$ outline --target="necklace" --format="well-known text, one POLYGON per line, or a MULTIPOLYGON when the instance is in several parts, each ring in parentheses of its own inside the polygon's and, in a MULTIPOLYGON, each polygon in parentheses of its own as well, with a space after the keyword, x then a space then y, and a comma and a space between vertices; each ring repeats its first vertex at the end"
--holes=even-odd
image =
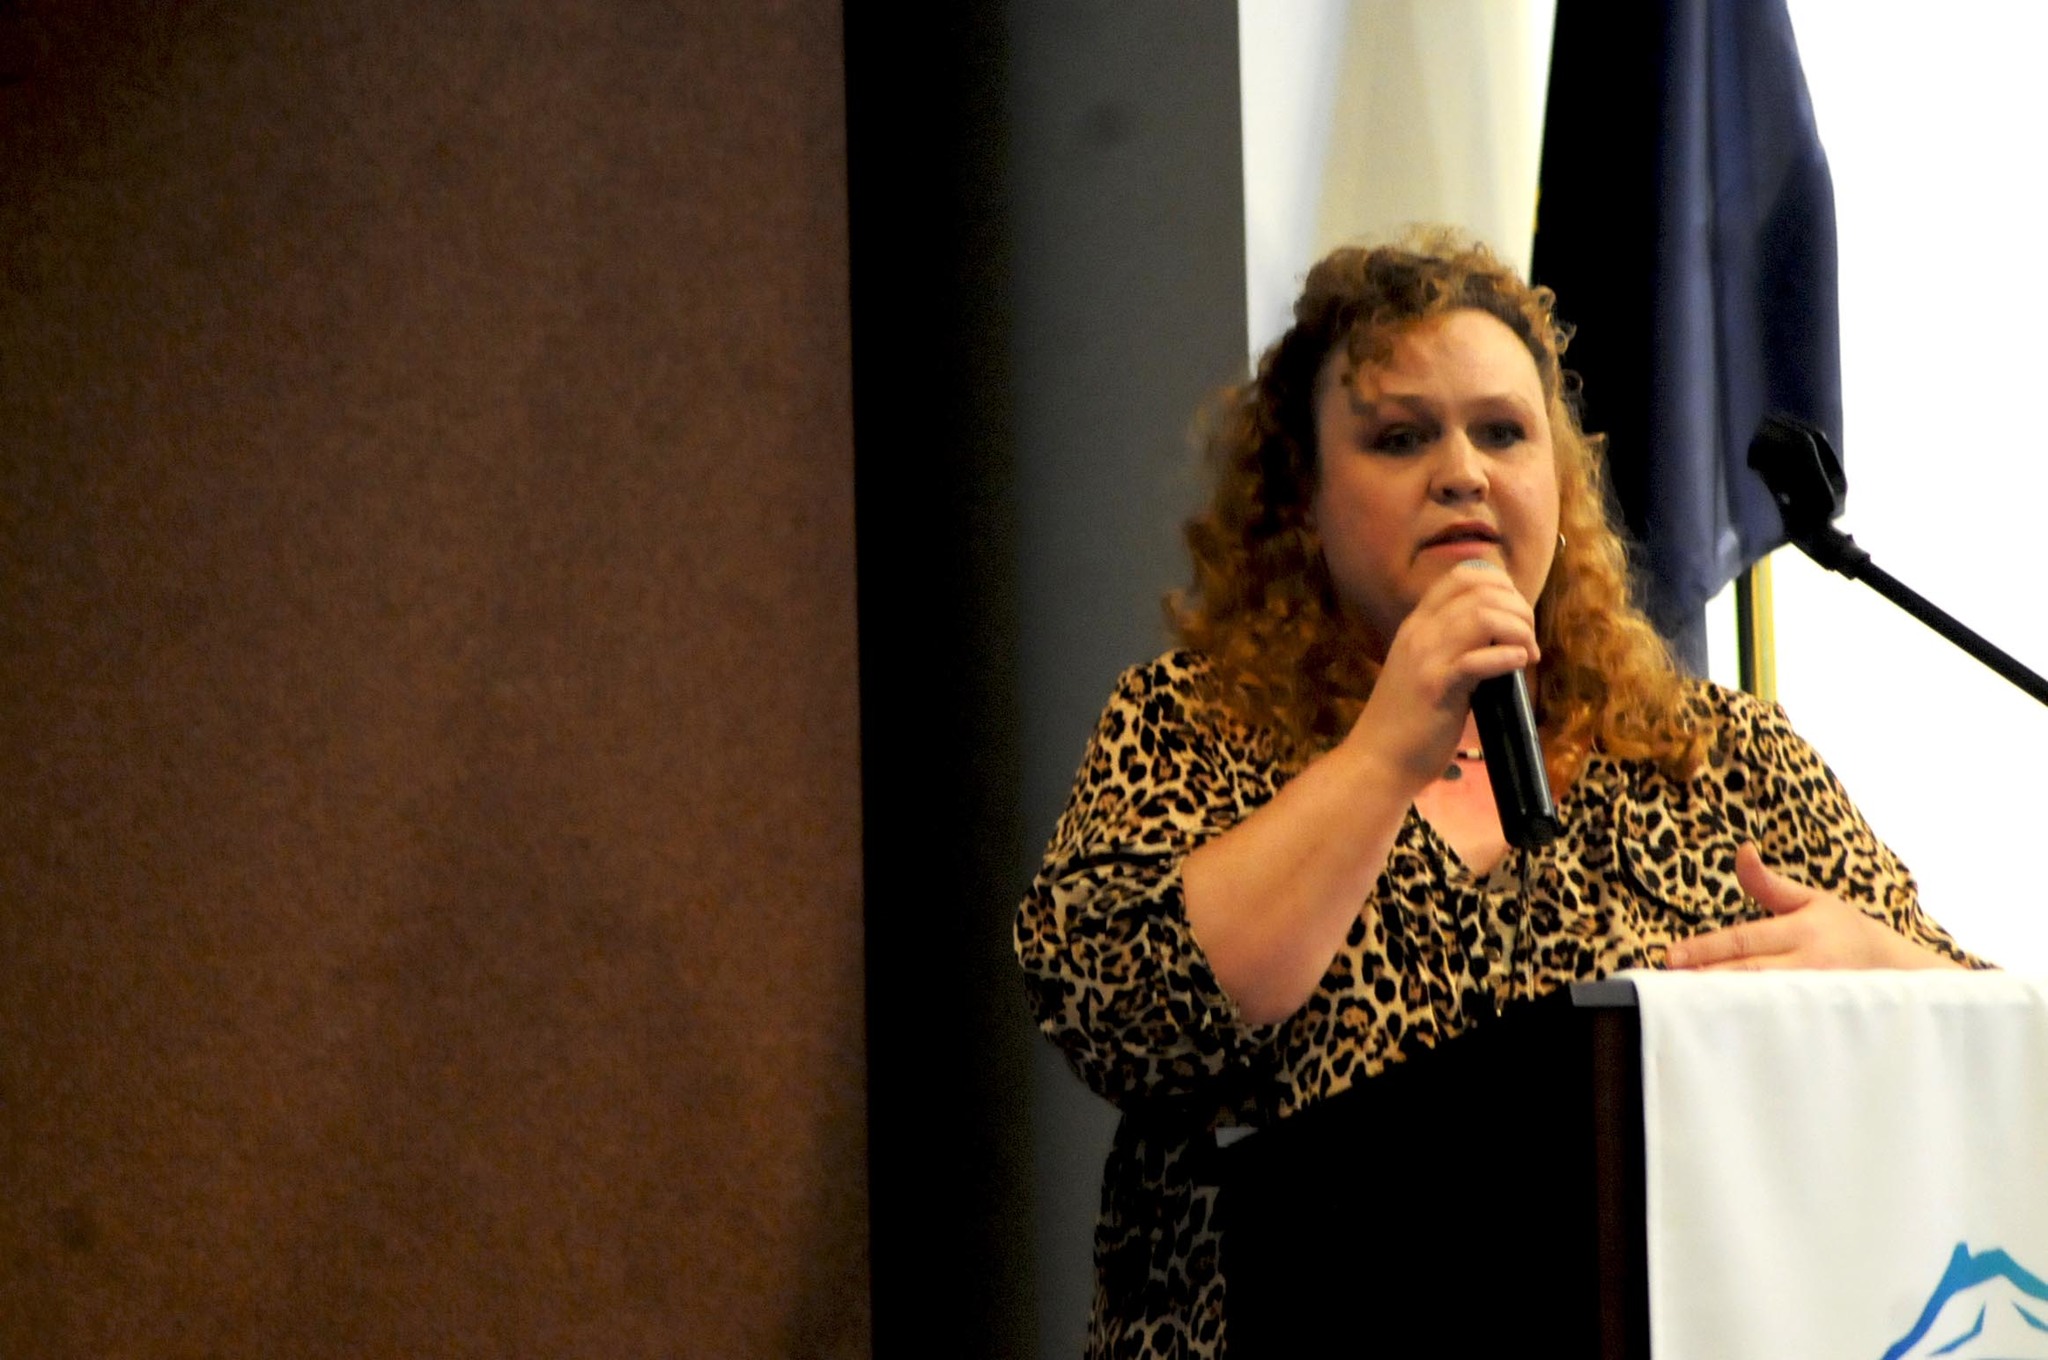
POLYGON ((1482 749, 1471 749, 1459 748, 1454 751, 1454 759, 1446 768, 1442 777, 1448 781, 1455 781, 1464 777, 1460 762, 1483 762, 1484 754, 1482 749))

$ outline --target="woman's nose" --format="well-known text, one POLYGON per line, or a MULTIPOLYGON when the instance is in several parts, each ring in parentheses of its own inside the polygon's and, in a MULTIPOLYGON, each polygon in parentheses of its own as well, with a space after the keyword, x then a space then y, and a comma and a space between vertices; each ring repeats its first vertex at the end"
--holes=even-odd
POLYGON ((1458 500, 1483 495, 1487 487, 1486 469, 1482 453, 1463 432, 1453 431, 1440 442, 1437 461, 1432 471, 1432 492, 1441 500, 1458 500))

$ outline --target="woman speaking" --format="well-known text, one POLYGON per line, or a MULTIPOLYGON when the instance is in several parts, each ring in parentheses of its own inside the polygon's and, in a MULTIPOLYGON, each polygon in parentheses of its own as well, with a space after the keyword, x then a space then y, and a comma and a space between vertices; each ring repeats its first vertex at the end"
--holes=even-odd
POLYGON ((1214 432, 1215 493, 1187 531, 1195 582, 1170 605, 1182 648, 1124 675, 1102 716, 1016 928, 1016 945, 1039 1022, 1090 1086, 1124 1111, 1105 1175, 1091 1344, 1093 1356, 1209 1356, 1220 1348, 1224 1311, 1210 1188, 1195 1184, 1190 1157, 1221 1126, 1270 1123, 1454 1036, 1507 1004, 1628 968, 1956 967, 1977 964, 1920 910, 1911 878, 1775 706, 1683 676, 1629 597, 1625 550, 1604 509, 1599 440, 1580 431, 1560 357, 1566 340, 1547 289, 1529 287, 1481 247, 1439 232, 1390 247, 1339 250, 1311 270, 1290 327, 1223 409, 1214 432), (1475 684, 1525 670, 1563 830, 1542 850, 1511 849, 1504 837, 1470 707, 1475 684))

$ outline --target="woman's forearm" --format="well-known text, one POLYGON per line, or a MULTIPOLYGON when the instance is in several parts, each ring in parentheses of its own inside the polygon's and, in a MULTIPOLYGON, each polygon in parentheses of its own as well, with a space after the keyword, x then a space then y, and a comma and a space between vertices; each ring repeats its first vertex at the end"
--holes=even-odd
POLYGON ((1412 798, 1401 774, 1369 749, 1347 742, 1312 763, 1259 811, 1189 854, 1181 872, 1188 922, 1217 979, 1247 1023, 1261 1026, 1287 1017, 1308 1000, 1383 871, 1412 798))

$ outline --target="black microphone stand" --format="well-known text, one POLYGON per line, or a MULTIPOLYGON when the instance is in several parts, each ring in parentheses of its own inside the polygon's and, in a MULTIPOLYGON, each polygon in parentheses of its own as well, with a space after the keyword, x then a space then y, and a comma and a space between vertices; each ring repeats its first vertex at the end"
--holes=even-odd
POLYGON ((1846 483, 1841 464, 1823 431, 1783 414, 1765 417, 1749 447, 1747 464, 1762 477, 1780 509, 1787 538, 1821 566, 1868 585, 2039 702, 2048 705, 2048 682, 1877 566, 1866 551, 1831 523, 1843 510, 1846 483))

